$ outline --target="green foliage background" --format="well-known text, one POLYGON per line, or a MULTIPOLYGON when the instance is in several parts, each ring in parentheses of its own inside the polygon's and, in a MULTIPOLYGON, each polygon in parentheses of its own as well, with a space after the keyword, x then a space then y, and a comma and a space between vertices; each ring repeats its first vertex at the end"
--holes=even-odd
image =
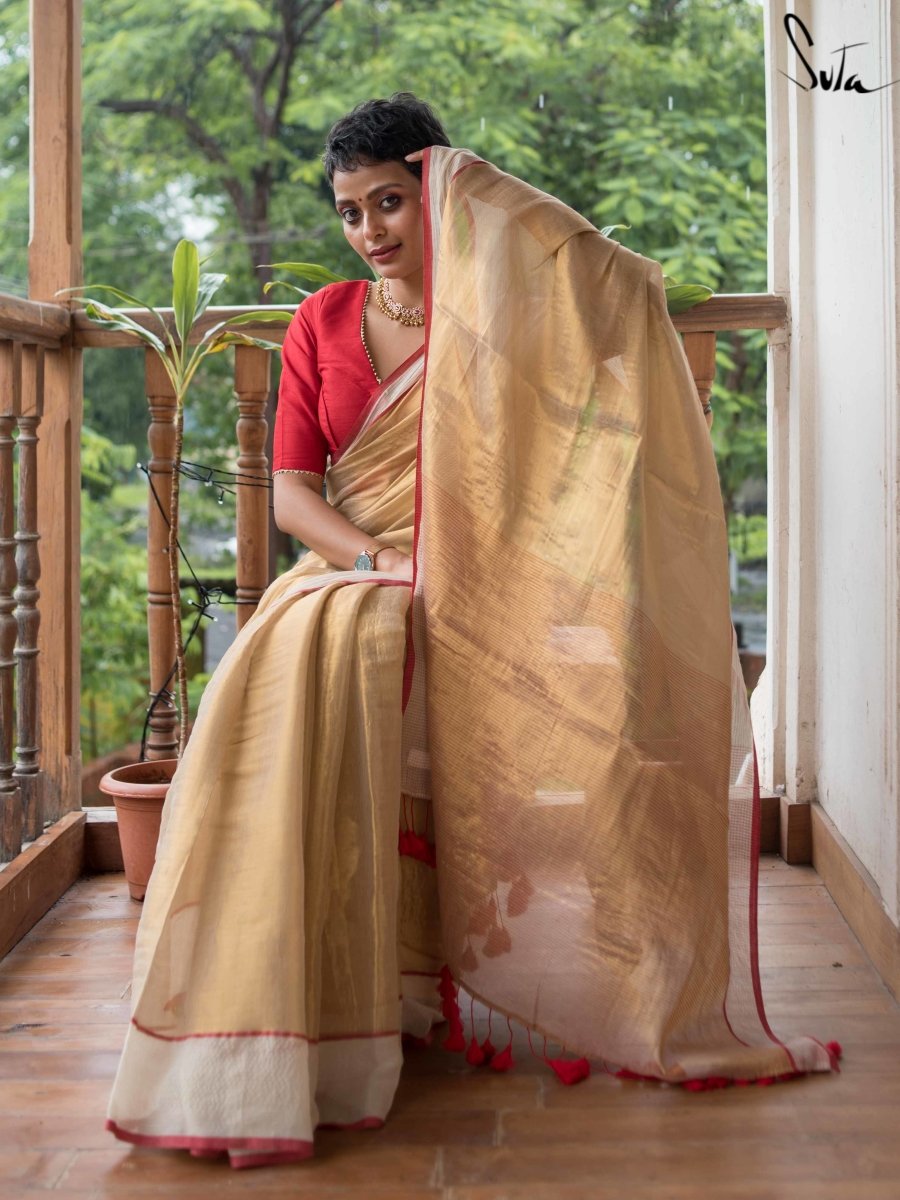
MULTIPOLYGON (((319 165, 323 138, 331 123, 361 99, 407 89, 434 103, 455 145, 467 145, 499 166, 558 196, 599 225, 628 222, 616 235, 632 249, 659 260, 666 274, 720 291, 762 291, 766 285, 765 109, 762 7, 753 0, 389 0, 94 0, 84 6, 84 273, 164 304, 172 249, 181 236, 195 237, 213 254, 210 266, 231 276, 222 303, 255 304, 268 274, 262 263, 284 260, 315 260, 356 278, 361 266, 343 239, 319 165)), ((110 697, 110 680, 141 671, 144 635, 137 553, 119 519, 90 491, 85 504, 85 695, 110 697), (91 645, 91 622, 99 608, 106 639, 114 625, 133 649, 110 657, 91 645), (139 634, 127 595, 135 596, 142 622, 139 634), (105 575, 103 562, 122 566, 105 575)), ((0 289, 24 294, 27 272, 28 0, 0 0, 0 289)), ((743 480, 765 475, 765 334, 720 336, 713 436, 728 511, 743 480)), ((144 456, 147 419, 140 353, 126 350, 85 353, 86 421, 95 434, 144 456)), ((221 462, 232 445, 235 411, 225 362, 211 365, 191 406, 188 457, 221 462)), ((129 469, 119 460, 106 473, 126 477, 129 469)))

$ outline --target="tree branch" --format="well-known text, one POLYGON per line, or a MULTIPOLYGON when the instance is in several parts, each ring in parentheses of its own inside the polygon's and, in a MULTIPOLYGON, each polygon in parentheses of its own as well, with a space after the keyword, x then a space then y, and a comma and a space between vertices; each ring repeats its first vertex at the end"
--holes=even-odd
MULTIPOLYGON (((105 100, 100 102, 100 107, 121 114, 144 113, 161 116, 179 123, 184 129, 189 139, 211 162, 226 166, 230 165, 227 156, 221 146, 183 106, 170 102, 146 98, 138 100, 105 100)), ((233 175, 223 174, 222 182, 232 199, 242 220, 249 215, 250 207, 249 200, 238 178, 233 175)))

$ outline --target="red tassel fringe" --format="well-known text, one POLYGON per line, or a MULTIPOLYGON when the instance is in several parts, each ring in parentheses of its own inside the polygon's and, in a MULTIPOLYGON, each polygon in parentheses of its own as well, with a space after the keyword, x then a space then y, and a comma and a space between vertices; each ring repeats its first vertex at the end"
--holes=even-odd
POLYGON ((590 1064, 586 1058, 580 1058, 573 1060, 553 1059, 545 1058, 544 1060, 566 1086, 573 1086, 590 1075, 590 1064))
MULTIPOLYGON (((512 1032, 510 1026, 510 1041, 504 1049, 497 1052, 490 1039, 490 1031, 480 1046, 474 1032, 474 1016, 472 1020, 473 1033, 467 1046, 458 1000, 458 990, 449 967, 445 964, 441 969, 438 990, 442 1000, 442 1013, 449 1025, 449 1032, 441 1045, 450 1052, 465 1052, 465 1061, 472 1066, 488 1065, 492 1070, 503 1072, 513 1069, 515 1064, 512 1053, 512 1032)), ((713 1076, 681 1081, 678 1085, 687 1091, 696 1092, 720 1089, 731 1086, 767 1086, 807 1075, 806 1071, 793 1071, 754 1079, 713 1076)), ((532 1046, 532 1053, 543 1060, 566 1086, 574 1085, 590 1076, 590 1062, 583 1057, 574 1060, 550 1059, 544 1054, 539 1056, 532 1046)), ((627 1068, 621 1068, 613 1073, 618 1079, 658 1082, 671 1082, 656 1076, 640 1074, 627 1068)), ((837 1065, 844 1052, 838 1041, 829 1041, 826 1046, 833 1069, 839 1070, 837 1065)), ((530 1030, 527 1038, 531 1046, 530 1030)))
MULTIPOLYGON (((718 1089, 731 1086, 768 1086, 806 1076, 810 1072, 802 1071, 793 1071, 752 1079, 744 1078, 732 1078, 721 1076, 712 1076, 681 1081, 677 1084, 686 1091, 697 1092, 718 1089)), ((657 1082, 675 1082, 664 1080, 656 1076, 639 1074, 623 1067, 614 1073, 616 1078, 657 1082)), ((837 1061, 842 1057, 843 1051, 839 1042, 833 1041, 826 1044, 832 1067, 837 1070, 837 1061)))
POLYGON ((431 867, 436 867, 436 853, 434 844, 427 841, 424 835, 415 832, 409 829, 399 831, 398 850, 400 855, 410 857, 431 867))
POLYGON ((510 1070, 515 1066, 512 1054, 512 1041, 501 1051, 493 1055, 489 1063, 490 1069, 500 1072, 504 1072, 510 1070))

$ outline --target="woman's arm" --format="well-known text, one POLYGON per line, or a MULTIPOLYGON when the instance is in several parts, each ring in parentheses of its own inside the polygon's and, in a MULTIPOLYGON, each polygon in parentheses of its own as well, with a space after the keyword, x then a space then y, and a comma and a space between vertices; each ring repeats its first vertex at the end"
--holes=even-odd
POLYGON ((277 474, 274 479, 274 515, 276 525, 330 562, 343 569, 353 569, 357 555, 372 544, 385 544, 386 548, 377 554, 375 568, 401 574, 405 578, 412 579, 412 558, 360 530, 336 510, 321 494, 322 477, 316 474, 277 474))

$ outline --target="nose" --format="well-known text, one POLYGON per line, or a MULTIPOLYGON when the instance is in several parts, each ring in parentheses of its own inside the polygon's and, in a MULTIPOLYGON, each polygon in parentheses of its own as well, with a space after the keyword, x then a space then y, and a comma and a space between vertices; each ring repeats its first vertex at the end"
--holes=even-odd
POLYGON ((384 232, 384 225, 379 211, 376 209, 364 213, 363 218, 363 234, 370 243, 375 241, 377 237, 384 232))

